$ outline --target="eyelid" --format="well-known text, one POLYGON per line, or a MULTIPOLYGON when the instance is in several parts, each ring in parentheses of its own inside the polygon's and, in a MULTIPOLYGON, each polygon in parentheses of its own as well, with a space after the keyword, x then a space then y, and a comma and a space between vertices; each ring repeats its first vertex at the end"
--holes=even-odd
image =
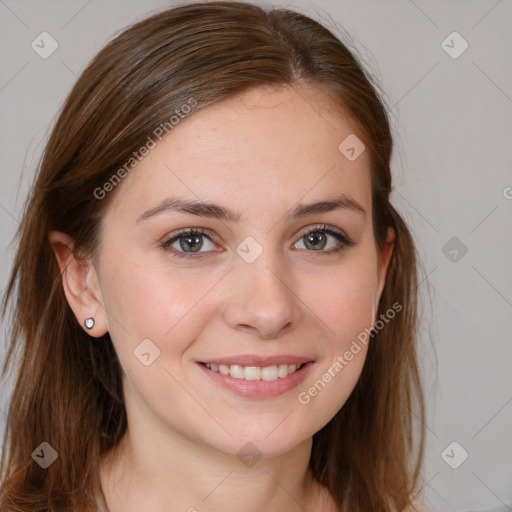
MULTIPOLYGON (((178 257, 187 258, 193 258, 202 256, 206 256, 216 251, 211 251, 192 253, 177 251, 170 247, 181 236, 189 234, 198 234, 206 236, 212 242, 218 245, 219 239, 212 231, 204 228, 189 227, 176 231, 165 237, 164 241, 161 243, 161 247, 178 257)), ((355 245, 355 242, 342 230, 333 226, 322 224, 313 224, 302 229, 295 235, 296 241, 293 245, 297 244, 305 236, 316 231, 322 231, 338 239, 340 246, 336 249, 332 249, 328 251, 307 251, 313 253, 318 252, 318 254, 330 254, 341 251, 344 247, 349 247, 355 245)))
MULTIPOLYGON (((308 234, 317 230, 319 231, 323 231, 327 233, 334 233, 340 236, 341 242, 347 246, 351 246, 356 243, 342 230, 333 226, 325 224, 315 224, 306 227, 299 231, 296 236, 298 239, 298 241, 304 236, 308 234)), ((330 252, 328 251, 318 251, 321 252, 330 252)))
POLYGON ((205 228, 193 227, 186 228, 180 229, 165 236, 162 243, 167 243, 171 241, 175 241, 178 237, 182 235, 193 234, 201 234, 209 237, 212 241, 219 240, 213 232, 205 228))

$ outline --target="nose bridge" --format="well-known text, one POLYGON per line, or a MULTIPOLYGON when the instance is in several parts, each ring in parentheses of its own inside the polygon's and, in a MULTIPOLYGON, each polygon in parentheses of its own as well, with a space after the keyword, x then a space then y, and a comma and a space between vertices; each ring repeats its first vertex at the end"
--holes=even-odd
MULTIPOLYGON (((243 254, 236 262, 231 278, 229 297, 224 312, 227 323, 233 328, 251 328, 257 330, 260 336, 266 338, 277 337, 281 330, 295 324, 300 313, 300 308, 296 297, 291 288, 292 275, 283 262, 279 260, 278 251, 270 249, 265 249, 252 261, 244 259, 243 254)), ((248 241, 249 251, 254 250, 248 241)), ((241 247, 247 249, 242 241, 241 247)))

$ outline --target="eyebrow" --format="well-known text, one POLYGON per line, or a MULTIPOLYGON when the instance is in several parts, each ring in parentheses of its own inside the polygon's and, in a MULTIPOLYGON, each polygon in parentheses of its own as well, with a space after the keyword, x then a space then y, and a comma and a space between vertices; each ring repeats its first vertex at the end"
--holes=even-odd
MULTIPOLYGON (((210 218, 215 218, 224 221, 238 222, 242 216, 241 212, 232 210, 222 205, 211 202, 182 199, 175 197, 170 197, 165 199, 157 206, 147 210, 138 217, 136 222, 139 223, 159 214, 172 211, 210 218)), ((305 204, 299 203, 289 212, 284 216, 288 219, 294 219, 299 218, 316 213, 323 213, 338 210, 350 210, 366 217, 366 211, 361 205, 348 194, 343 193, 331 199, 305 204)))

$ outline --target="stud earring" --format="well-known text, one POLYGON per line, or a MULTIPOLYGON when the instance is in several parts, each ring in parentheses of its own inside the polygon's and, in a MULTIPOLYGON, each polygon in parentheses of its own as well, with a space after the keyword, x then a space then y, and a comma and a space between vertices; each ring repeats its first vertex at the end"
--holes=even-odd
POLYGON ((92 318, 88 318, 84 320, 84 324, 87 329, 92 329, 92 328, 94 325, 94 319, 92 318))

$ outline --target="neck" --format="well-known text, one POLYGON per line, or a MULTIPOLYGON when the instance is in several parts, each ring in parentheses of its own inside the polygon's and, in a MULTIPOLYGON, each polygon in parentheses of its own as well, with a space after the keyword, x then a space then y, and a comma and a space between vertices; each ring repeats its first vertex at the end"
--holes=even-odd
POLYGON ((101 465, 101 480, 109 512, 148 510, 155 512, 178 510, 190 512, 212 510, 258 512, 262 510, 311 511, 335 510, 326 489, 320 486, 313 478, 309 465, 312 443, 311 437, 288 453, 269 459, 261 459, 249 467, 236 456, 222 453, 208 446, 200 445, 178 434, 162 437, 157 434, 149 436, 136 436, 133 430, 127 432, 117 449, 107 455, 101 465))

